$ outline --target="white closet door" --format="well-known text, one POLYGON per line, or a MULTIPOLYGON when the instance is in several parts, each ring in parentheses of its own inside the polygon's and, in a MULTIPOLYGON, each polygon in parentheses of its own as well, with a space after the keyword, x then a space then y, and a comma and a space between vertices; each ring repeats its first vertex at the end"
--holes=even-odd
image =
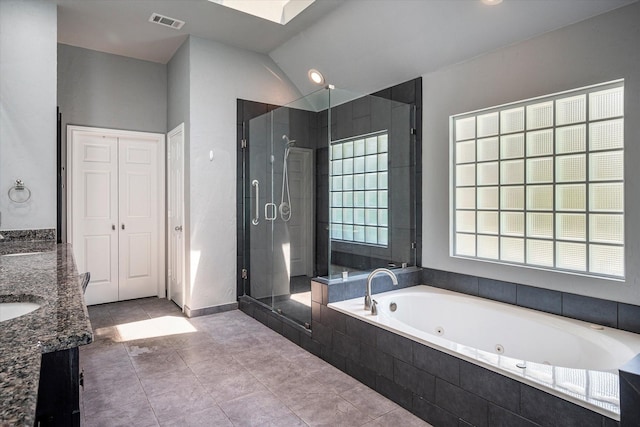
POLYGON ((118 165, 117 138, 88 132, 75 132, 72 137, 73 143, 72 219, 73 247, 75 258, 79 272, 89 271, 91 275, 91 286, 87 288, 86 295, 87 304, 94 304, 118 300, 118 232, 116 228, 118 221, 118 165))
POLYGON ((119 299, 123 300, 157 295, 159 279, 158 266, 160 255, 159 247, 165 243, 159 241, 158 230, 160 226, 160 214, 158 206, 159 185, 158 181, 159 149, 157 139, 138 137, 119 137, 119 244, 120 261, 119 288, 119 299))
POLYGON ((91 272, 91 280, 86 290, 85 300, 89 305, 150 296, 163 296, 165 292, 164 257, 164 135, 148 133, 73 126, 69 126, 67 131, 69 178, 68 182, 70 206, 68 218, 69 230, 68 241, 72 243, 78 270, 91 272))

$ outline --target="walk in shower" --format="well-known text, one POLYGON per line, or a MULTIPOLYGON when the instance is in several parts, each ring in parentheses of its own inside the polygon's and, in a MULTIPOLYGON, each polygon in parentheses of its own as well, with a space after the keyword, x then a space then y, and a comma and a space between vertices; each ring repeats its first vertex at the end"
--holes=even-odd
POLYGON ((242 100, 238 101, 239 175, 239 218, 242 228, 239 232, 239 272, 238 295, 248 297, 299 324, 311 327, 311 279, 318 276, 340 280, 378 267, 401 267, 417 264, 417 234, 419 218, 417 208, 420 180, 418 159, 420 150, 416 141, 416 105, 393 99, 393 88, 374 95, 362 95, 339 89, 325 88, 285 106, 279 107, 242 100))

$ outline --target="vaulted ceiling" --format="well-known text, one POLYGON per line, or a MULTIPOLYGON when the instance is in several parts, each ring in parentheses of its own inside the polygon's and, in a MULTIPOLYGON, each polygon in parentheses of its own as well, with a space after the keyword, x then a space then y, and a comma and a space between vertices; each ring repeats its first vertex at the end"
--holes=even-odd
POLYGON ((339 87, 362 91, 373 91, 535 36, 606 12, 638 0, 506 0, 495 6, 487 6, 479 0, 318 0, 285 26, 229 9, 206 0, 49 0, 58 4, 58 39, 60 43, 166 64, 189 34, 239 48, 270 55, 304 95, 314 89, 307 79, 307 69, 316 68, 323 72, 328 81, 339 87), (182 29, 176 30, 147 22, 153 12, 187 22, 182 29))

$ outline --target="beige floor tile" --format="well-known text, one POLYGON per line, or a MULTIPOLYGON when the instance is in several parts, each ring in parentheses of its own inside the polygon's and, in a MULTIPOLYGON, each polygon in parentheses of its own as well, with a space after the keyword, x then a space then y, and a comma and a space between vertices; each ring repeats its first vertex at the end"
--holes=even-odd
POLYGON ((113 410, 123 406, 135 403, 139 405, 143 405, 148 403, 142 387, 138 379, 133 380, 129 380, 105 384, 98 388, 90 390, 86 390, 83 394, 83 406, 86 416, 108 410, 113 410))
POLYGON ((340 396, 351 403, 360 410, 366 413, 373 418, 376 418, 401 407, 370 388, 364 385, 359 385, 354 388, 341 393, 340 396))
POLYGON ((115 408, 106 409, 95 413, 87 413, 84 418, 85 422, 84 426, 89 427, 129 427, 133 426, 140 427, 153 427, 159 425, 153 411, 148 403, 141 404, 137 402, 132 403, 115 408))
POLYGON ((252 318, 237 310, 187 320, 198 332, 125 341, 117 328, 119 324, 164 316, 183 316, 175 304, 163 299, 148 298, 89 307, 89 312, 98 327, 94 327, 95 343, 80 348, 80 363, 85 371, 85 386, 81 396, 83 425, 90 426, 217 426, 278 426, 289 427, 313 425, 340 426, 429 426, 413 415, 337 369, 307 352, 252 318))
POLYGON ((306 423, 311 426, 361 426, 372 420, 366 413, 361 411, 349 402, 335 394, 322 394, 314 397, 302 406, 292 408, 293 412, 301 418, 306 423))
POLYGON ((216 403, 226 402, 249 394, 261 391, 267 391, 267 388, 262 384, 252 375, 246 371, 241 371, 232 373, 223 373, 206 377, 200 379, 201 384, 209 393, 216 403))
POLYGON ((166 420, 174 419, 177 415, 188 414, 201 411, 216 406, 213 400, 203 387, 198 385, 188 388, 183 388, 175 389, 159 395, 148 396, 149 401, 158 421, 162 422, 166 420))
POLYGON ((292 415, 291 411, 274 395, 270 392, 265 390, 252 393, 220 404, 220 406, 235 426, 257 426, 268 425, 272 422, 292 415))
POLYGON ((166 393, 168 391, 175 391, 185 389, 191 389, 201 385, 196 376, 189 371, 171 371, 158 373, 150 376, 140 378, 141 383, 147 397, 155 396, 166 393))
POLYGON ((160 427, 200 427, 205 426, 228 427, 232 427, 233 425, 224 412, 216 405, 207 409, 186 414, 181 414, 176 418, 160 422, 160 427))
POLYGON ((365 424, 368 427, 386 427, 391 426, 414 427, 432 427, 431 425, 415 416, 403 408, 398 408, 379 417, 369 423, 365 424))

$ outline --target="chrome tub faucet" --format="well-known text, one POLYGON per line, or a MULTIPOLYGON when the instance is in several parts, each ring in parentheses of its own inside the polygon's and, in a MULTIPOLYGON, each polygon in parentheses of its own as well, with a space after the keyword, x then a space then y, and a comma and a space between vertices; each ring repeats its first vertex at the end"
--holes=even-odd
POLYGON ((386 268, 377 268, 370 273, 367 278, 367 284, 365 296, 364 306, 365 310, 370 310, 372 315, 377 315, 376 301, 372 301, 371 294, 372 296, 372 282, 375 277, 380 274, 384 274, 388 275, 391 279, 394 286, 398 285, 397 277, 394 272, 386 268))

